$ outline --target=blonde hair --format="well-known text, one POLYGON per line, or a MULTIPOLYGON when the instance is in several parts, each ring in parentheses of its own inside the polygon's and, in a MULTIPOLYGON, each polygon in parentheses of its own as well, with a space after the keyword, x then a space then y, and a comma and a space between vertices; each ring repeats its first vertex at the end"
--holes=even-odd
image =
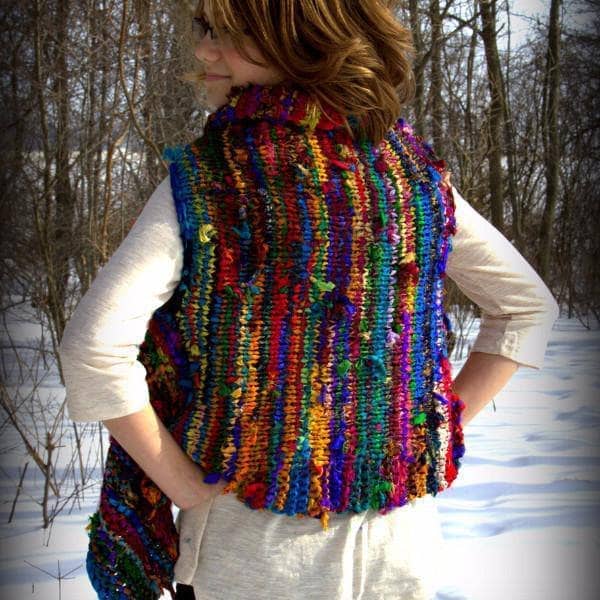
POLYGON ((200 0, 197 11, 209 9, 213 16, 215 27, 220 33, 226 32, 236 49, 245 59, 254 64, 261 64, 248 55, 246 48, 249 34, 267 63, 280 71, 286 80, 300 85, 315 98, 320 107, 331 106, 343 116, 349 129, 348 116, 352 115, 359 123, 358 133, 375 142, 380 141, 399 116, 402 106, 411 100, 414 92, 414 82, 411 64, 413 49, 410 31, 397 21, 394 14, 395 0, 200 0))

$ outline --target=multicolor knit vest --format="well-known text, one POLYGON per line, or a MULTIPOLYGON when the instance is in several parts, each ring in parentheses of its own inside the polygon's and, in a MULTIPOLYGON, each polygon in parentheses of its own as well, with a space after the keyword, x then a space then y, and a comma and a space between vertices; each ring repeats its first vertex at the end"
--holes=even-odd
MULTIPOLYGON (((184 263, 180 284, 171 299, 153 314, 139 358, 146 368, 151 402, 186 453, 203 468, 207 482, 228 481, 226 489, 252 509, 267 509, 282 514, 320 517, 326 527, 328 514, 374 509, 383 513, 428 493, 435 495, 454 481, 464 449, 460 415, 463 404, 453 392, 446 343, 448 324, 443 307, 445 265, 454 229, 453 199, 443 165, 400 119, 379 145, 353 139, 335 110, 318 110, 305 92, 285 85, 234 88, 229 103, 211 115, 200 140, 169 152, 171 183, 184 247, 184 263)), ((171 585, 178 541, 168 500, 112 439, 99 510, 92 518, 88 573, 101 598, 156 598, 171 585)))

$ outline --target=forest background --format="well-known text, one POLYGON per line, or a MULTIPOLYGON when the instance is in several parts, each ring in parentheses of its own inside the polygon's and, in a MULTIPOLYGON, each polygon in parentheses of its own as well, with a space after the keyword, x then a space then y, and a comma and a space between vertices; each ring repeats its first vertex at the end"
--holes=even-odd
MULTIPOLYGON (((207 115, 202 96, 182 79, 195 66, 191 50, 191 16, 194 2, 170 0, 1 0, 0 5, 0 103, 0 226, 0 312, 1 316, 0 435, 9 430, 29 459, 17 473, 2 474, 15 483, 13 513, 29 465, 43 478, 38 500, 44 527, 92 485, 105 456, 100 424, 73 425, 65 417, 64 397, 44 394, 45 383, 61 374, 57 350, 65 325, 78 301, 128 231, 157 184, 168 173, 161 154, 165 147, 197 138, 207 115), (35 327, 36 334, 25 341, 11 330, 15 323, 35 327), (57 457, 63 447, 69 447, 68 459, 57 457)), ((404 115, 447 162, 460 193, 510 239, 550 286, 564 312, 590 328, 600 317, 600 242, 595 228, 600 220, 600 135, 600 0, 553 0, 545 2, 433 0, 408 0, 400 7, 400 17, 413 30, 417 96, 404 115), (529 8, 529 4, 538 4, 536 17, 529 8)), ((476 315, 473 306, 453 288, 446 299, 458 331, 456 352, 463 352, 461 333, 476 315)), ((16 451, 13 442, 0 452, 16 451)))

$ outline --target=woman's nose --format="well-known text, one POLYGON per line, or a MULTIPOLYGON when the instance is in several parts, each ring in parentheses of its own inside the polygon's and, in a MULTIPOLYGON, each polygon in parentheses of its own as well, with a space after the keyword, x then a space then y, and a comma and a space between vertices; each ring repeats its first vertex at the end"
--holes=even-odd
POLYGON ((206 35, 196 43, 195 56, 200 62, 213 62, 219 59, 220 55, 220 49, 216 40, 213 40, 207 31, 206 35))

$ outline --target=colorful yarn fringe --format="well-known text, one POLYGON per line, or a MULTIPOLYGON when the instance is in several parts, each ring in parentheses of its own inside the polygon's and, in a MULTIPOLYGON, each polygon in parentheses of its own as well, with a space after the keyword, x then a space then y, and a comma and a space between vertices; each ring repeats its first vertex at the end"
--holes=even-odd
MULTIPOLYGON (((203 467, 208 483, 226 479, 227 489, 252 508, 321 518, 325 527, 329 514, 370 509, 386 512, 417 497, 446 489, 456 477, 465 446, 459 418, 464 405, 452 391, 446 340, 448 329, 443 307, 445 265, 455 227, 451 189, 442 164, 401 119, 378 146, 352 139, 335 110, 320 111, 305 92, 288 86, 251 86, 233 89, 229 103, 210 116, 202 139, 170 152, 172 188, 184 246, 184 265, 180 285, 169 302, 154 313, 139 358, 146 368, 152 403, 188 455, 203 467)), ((172 526, 169 502, 113 441, 108 462, 99 514, 93 518, 88 571, 101 598, 155 598, 161 588, 170 588, 178 538, 172 526)))

